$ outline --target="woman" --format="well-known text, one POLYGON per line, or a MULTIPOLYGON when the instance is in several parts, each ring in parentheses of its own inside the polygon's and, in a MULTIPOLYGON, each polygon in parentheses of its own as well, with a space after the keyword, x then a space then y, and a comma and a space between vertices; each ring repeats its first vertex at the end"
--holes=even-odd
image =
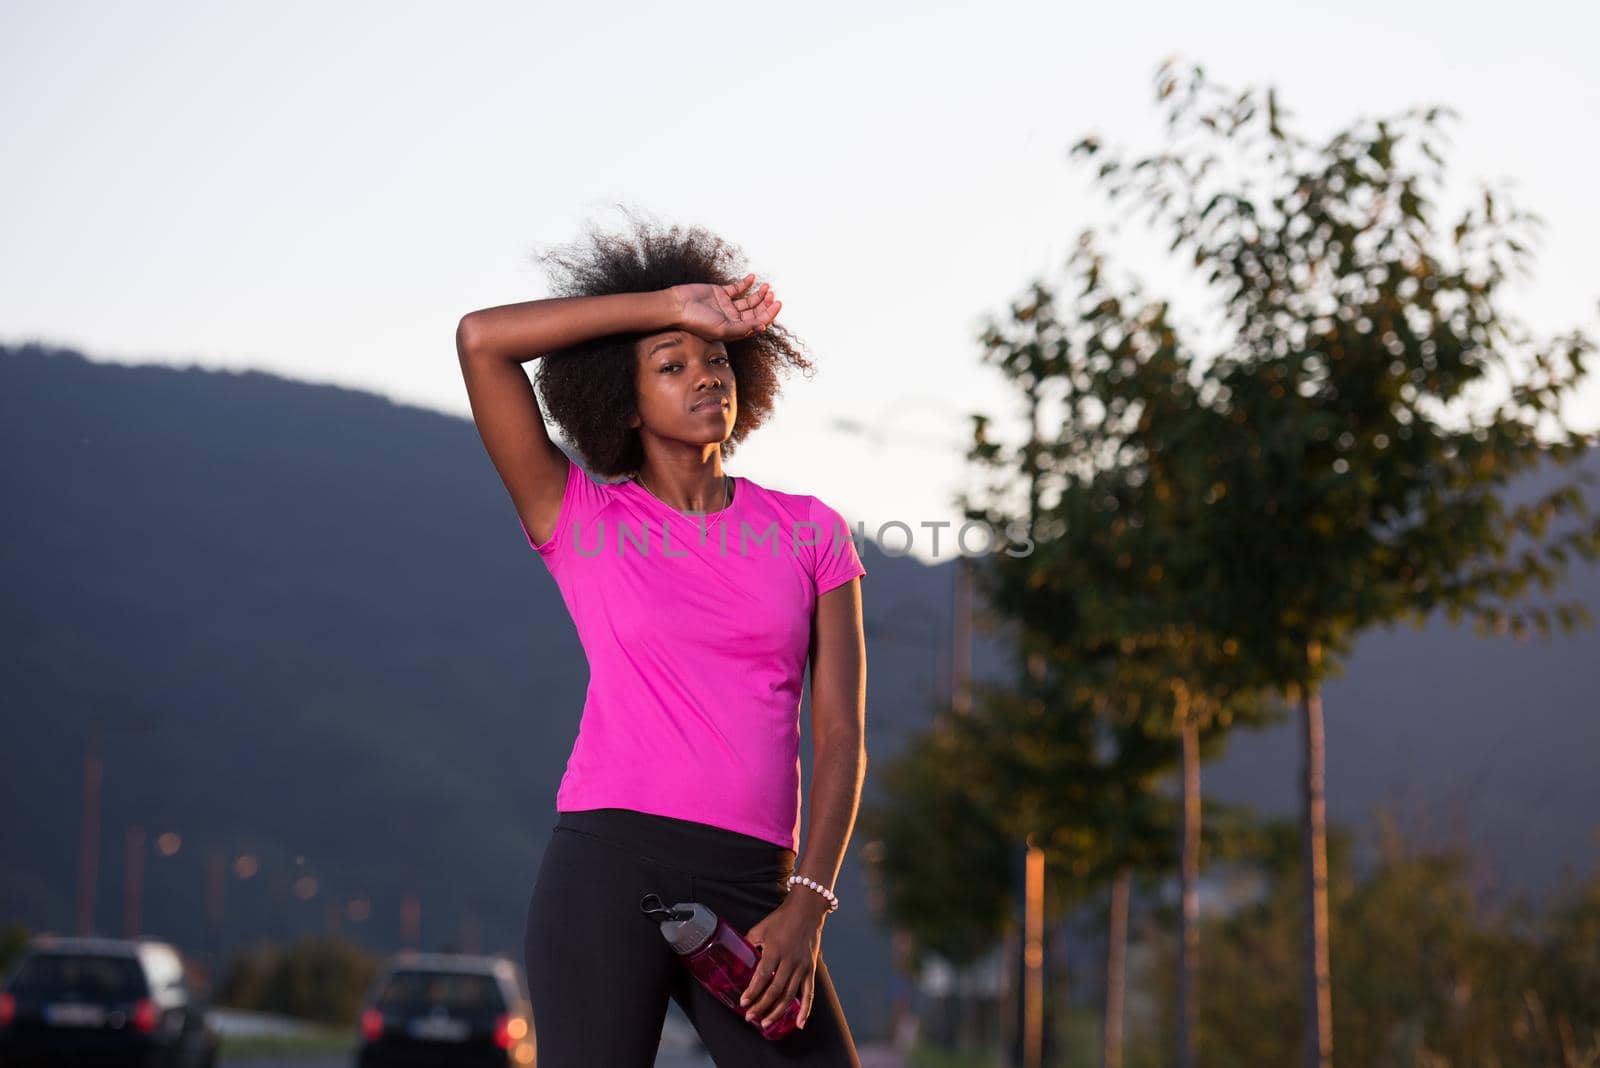
POLYGON ((632 236, 601 235, 542 257, 554 265, 555 298, 472 311, 459 322, 457 347, 474 417, 487 450, 516 507, 524 535, 555 578, 585 650, 591 672, 579 732, 557 795, 557 817, 530 899, 525 951, 540 1068, 653 1065, 669 997, 677 1001, 720 1066, 859 1065, 854 1045, 819 948, 824 919, 839 904, 832 890, 855 819, 864 771, 865 658, 859 589, 864 570, 842 517, 816 497, 779 491, 723 472, 723 459, 772 414, 781 373, 812 368, 776 318, 782 302, 737 265, 735 249, 700 228, 652 228, 636 221, 632 236), (652 891, 667 902, 702 901, 747 935, 762 953, 742 1019, 693 980, 639 904, 652 891), (806 852, 797 858, 800 819, 799 706, 807 662, 811 671, 814 762, 806 852), (538 358, 535 378, 553 420, 603 482, 594 480, 552 444, 522 362, 538 358), (762 1037, 756 1025, 779 1017, 798 996, 803 1027, 774 1042, 762 1037))

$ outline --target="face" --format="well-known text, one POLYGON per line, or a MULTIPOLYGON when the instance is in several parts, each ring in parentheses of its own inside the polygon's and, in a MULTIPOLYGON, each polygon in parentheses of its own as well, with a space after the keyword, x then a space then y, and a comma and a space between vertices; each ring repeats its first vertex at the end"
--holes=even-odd
POLYGON ((630 423, 644 434, 694 444, 721 443, 731 434, 737 415, 736 384, 727 349, 722 341, 707 341, 687 331, 672 330, 653 334, 637 342, 636 392, 639 412, 630 423))

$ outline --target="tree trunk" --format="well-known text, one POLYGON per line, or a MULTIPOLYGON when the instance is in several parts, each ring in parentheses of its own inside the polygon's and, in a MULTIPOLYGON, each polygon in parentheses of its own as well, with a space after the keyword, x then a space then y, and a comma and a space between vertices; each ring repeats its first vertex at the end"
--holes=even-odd
POLYGON ((1122 1068, 1126 954, 1131 876, 1131 869, 1125 865, 1117 870, 1111 886, 1111 893, 1106 972, 1105 1012, 1103 1031, 1102 1068, 1122 1068))
MULTIPOLYGON (((1331 989, 1328 944, 1329 935, 1327 885, 1324 724, 1320 691, 1312 684, 1301 689, 1303 736, 1303 862, 1306 896, 1304 942, 1305 969, 1304 1026, 1304 1068, 1332 1068, 1331 989)), ((1307 643, 1307 664, 1315 670, 1320 658, 1320 645, 1315 639, 1307 643)))
POLYGON ((1178 925, 1177 1022, 1177 1068, 1193 1068, 1196 1059, 1198 1014, 1194 985, 1198 964, 1198 888, 1201 817, 1199 744, 1197 721, 1187 689, 1180 683, 1175 686, 1177 718, 1182 750, 1182 821, 1180 846, 1181 896, 1178 925))

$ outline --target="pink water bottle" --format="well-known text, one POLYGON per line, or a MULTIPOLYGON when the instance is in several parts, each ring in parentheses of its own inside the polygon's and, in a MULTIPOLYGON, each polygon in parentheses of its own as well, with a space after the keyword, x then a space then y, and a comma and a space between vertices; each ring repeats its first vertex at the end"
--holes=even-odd
MULTIPOLYGON (((743 1017, 749 1007, 740 1005, 740 999, 754 975, 761 951, 706 905, 696 902, 679 903, 671 907, 666 906, 657 894, 651 893, 642 898, 641 909, 659 924, 663 935, 698 981, 723 1003, 743 1017)), ((768 1040, 778 1040, 796 1029, 801 1003, 797 995, 777 1020, 767 1027, 752 1022, 768 1040)))

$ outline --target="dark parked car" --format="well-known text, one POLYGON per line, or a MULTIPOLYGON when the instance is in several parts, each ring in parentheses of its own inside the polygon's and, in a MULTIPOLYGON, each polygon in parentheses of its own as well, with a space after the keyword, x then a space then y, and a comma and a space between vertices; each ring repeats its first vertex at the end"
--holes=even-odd
POLYGON ((15 1068, 25 1065, 133 1065, 139 1068, 213 1068, 217 1057, 218 1036, 208 1023, 203 995, 190 989, 181 956, 171 944, 157 940, 51 936, 36 936, 0 991, 0 1067, 15 1068))
POLYGON ((531 1009, 520 967, 506 958, 459 954, 404 953, 390 959, 370 988, 362 1008, 358 1068, 382 1068, 436 1065, 454 1068, 529 1066, 537 1064, 531 1009))

